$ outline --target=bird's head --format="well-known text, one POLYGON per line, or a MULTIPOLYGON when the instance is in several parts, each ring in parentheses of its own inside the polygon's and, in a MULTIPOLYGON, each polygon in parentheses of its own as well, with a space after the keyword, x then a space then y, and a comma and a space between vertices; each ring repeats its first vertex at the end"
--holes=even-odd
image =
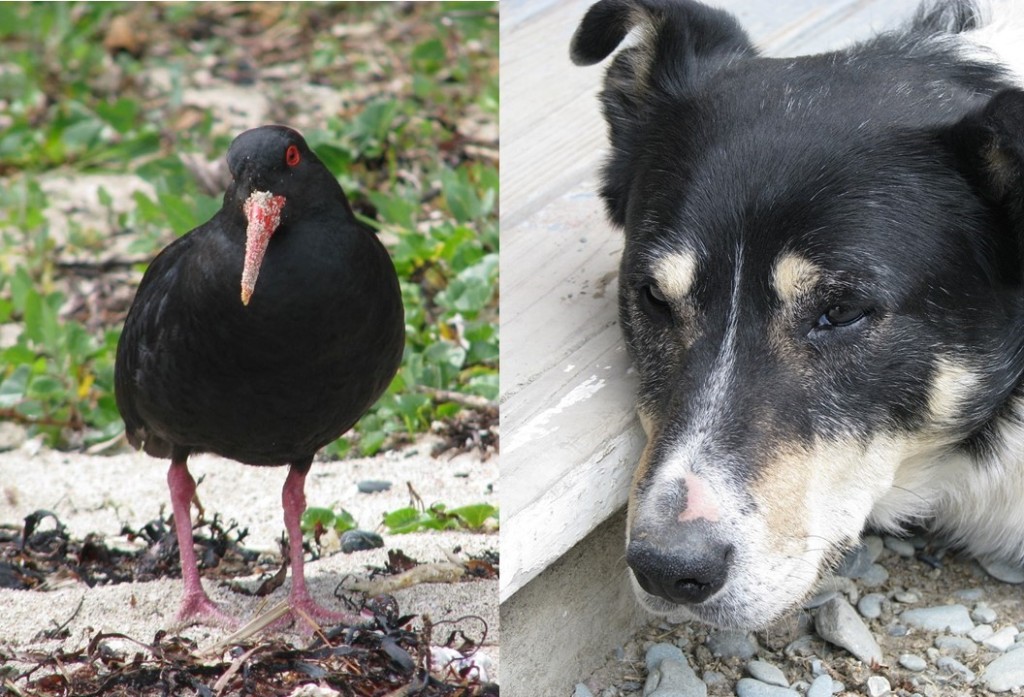
POLYGON ((313 214, 328 202, 340 198, 350 215, 351 210, 336 180, 312 151, 298 132, 285 126, 268 125, 245 131, 234 139, 226 156, 233 181, 227 196, 234 206, 239 206, 246 219, 246 244, 241 283, 241 301, 247 305, 253 292, 267 248, 274 233, 286 223, 293 210, 300 210, 307 214, 313 214))

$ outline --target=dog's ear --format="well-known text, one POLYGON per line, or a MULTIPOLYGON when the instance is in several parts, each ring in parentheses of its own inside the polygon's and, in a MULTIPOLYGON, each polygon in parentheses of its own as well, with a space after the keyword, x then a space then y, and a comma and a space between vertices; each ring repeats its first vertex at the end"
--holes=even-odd
MULTIPOLYGON (((947 137, 964 173, 985 198, 1004 209, 1018 226, 1024 223, 1024 90, 1009 89, 998 93, 981 109, 965 117, 950 129, 947 137)), ((1024 232, 1024 227, 1017 228, 1024 232)))
POLYGON ((634 28, 639 30, 638 44, 620 51, 607 71, 601 99, 608 124, 613 154, 605 167, 602 193, 612 221, 621 227, 625 222, 629 187, 633 177, 640 137, 651 105, 667 99, 686 99, 721 66, 739 57, 755 55, 756 51, 745 33, 732 15, 691 0, 600 0, 589 9, 573 36, 570 55, 576 65, 591 65, 608 57, 634 28))

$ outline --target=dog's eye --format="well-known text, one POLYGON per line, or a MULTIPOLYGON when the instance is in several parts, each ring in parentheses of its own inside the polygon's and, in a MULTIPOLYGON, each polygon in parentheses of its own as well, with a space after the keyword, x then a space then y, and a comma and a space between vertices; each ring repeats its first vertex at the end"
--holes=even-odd
POLYGON ((654 282, 646 282, 638 288, 641 308, 649 314, 665 319, 671 318, 671 307, 667 299, 654 282))
POLYGON ((845 327, 852 325, 860 321, 866 317, 869 311, 856 306, 846 305, 836 305, 831 307, 818 318, 815 325, 814 329, 825 329, 845 327))

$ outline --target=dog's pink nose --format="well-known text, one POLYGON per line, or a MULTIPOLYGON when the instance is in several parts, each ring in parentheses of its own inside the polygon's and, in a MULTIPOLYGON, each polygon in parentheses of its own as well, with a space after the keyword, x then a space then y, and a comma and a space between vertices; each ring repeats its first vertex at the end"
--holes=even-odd
POLYGON ((669 524, 656 531, 635 531, 627 548, 626 559, 641 587, 647 592, 678 604, 696 604, 704 601, 717 592, 726 582, 733 558, 733 546, 718 539, 714 525, 703 518, 682 523, 669 524))

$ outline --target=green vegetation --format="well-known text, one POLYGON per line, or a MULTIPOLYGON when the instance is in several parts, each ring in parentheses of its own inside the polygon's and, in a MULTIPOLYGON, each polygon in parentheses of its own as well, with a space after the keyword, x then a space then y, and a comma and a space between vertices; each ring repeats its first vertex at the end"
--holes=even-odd
MULTIPOLYGON (((496 507, 485 503, 474 504, 450 509, 443 503, 436 503, 423 510, 412 506, 400 509, 384 514, 382 524, 389 534, 403 534, 431 530, 458 530, 481 531, 490 526, 497 527, 500 513, 496 507)), ((305 535, 314 536, 317 532, 334 528, 339 535, 358 526, 352 515, 344 509, 333 510, 328 508, 308 508, 303 514, 300 525, 305 535)))
POLYGON ((205 163, 221 158, 239 129, 237 111, 257 112, 263 122, 284 122, 298 127, 347 191, 357 212, 380 232, 398 267, 406 309, 407 345, 403 366, 386 395, 353 432, 327 448, 330 455, 371 454, 429 428, 433 421, 453 417, 463 407, 438 397, 431 389, 496 399, 498 358, 497 303, 497 10, 493 3, 425 3, 403 8, 386 3, 288 4, 9 3, 0 8, 0 228, 0 417, 21 422, 56 447, 78 447, 115 439, 123 427, 113 397, 113 354, 132 290, 146 262, 169 241, 209 218, 219 208, 223 183, 212 185, 196 175, 218 171, 205 163))
POLYGON ((474 531, 483 530, 489 519, 493 519, 494 525, 498 523, 498 509, 490 504, 481 503, 450 509, 443 503, 437 503, 424 510, 411 507, 402 508, 385 515, 383 523, 390 534, 402 534, 427 530, 467 529, 474 531))
POLYGON ((339 535, 349 530, 356 529, 358 524, 350 513, 344 509, 340 509, 336 512, 328 508, 314 507, 309 507, 303 513, 300 520, 300 527, 305 535, 314 535, 318 529, 325 530, 333 528, 339 535))

